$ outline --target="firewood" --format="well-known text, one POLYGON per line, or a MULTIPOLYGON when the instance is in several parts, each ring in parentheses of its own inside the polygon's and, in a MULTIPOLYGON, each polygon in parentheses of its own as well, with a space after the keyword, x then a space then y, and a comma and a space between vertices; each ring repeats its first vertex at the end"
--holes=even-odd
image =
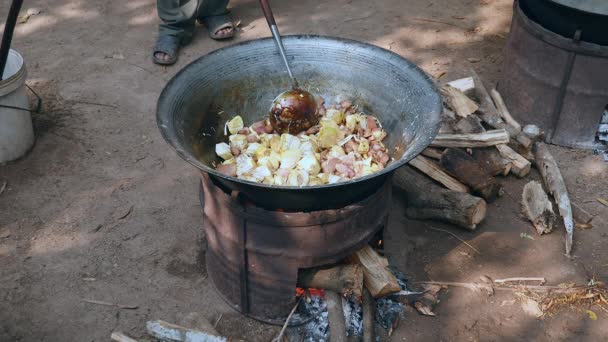
POLYGON ((537 142, 534 147, 535 153, 535 164, 541 175, 549 192, 555 200, 558 206, 560 215, 562 216, 566 230, 566 244, 565 242, 566 255, 570 255, 572 249, 574 225, 571 205, 567 189, 557 163, 549 151, 547 145, 541 142, 537 142))
POLYGON ((325 291, 325 297, 327 306, 329 326, 329 341, 334 342, 347 342, 345 319, 343 309, 342 301, 342 297, 338 293, 331 291, 325 291))
POLYGON ((447 83, 447 85, 451 86, 459 90, 463 93, 468 96, 472 94, 474 94, 475 86, 474 81, 472 77, 465 77, 467 78, 458 79, 447 83))
POLYGON ((138 341, 132 338, 131 338, 123 333, 118 331, 115 331, 111 333, 111 341, 120 342, 136 342, 138 341))
POLYGON ((498 110, 498 112, 504 121, 508 124, 516 128, 519 132, 522 130, 522 126, 512 117, 506 106, 502 97, 498 91, 494 88, 490 90, 490 95, 494 101, 495 105, 498 110))
POLYGON ((511 126, 502 119, 498 110, 494 105, 490 95, 478 74, 472 69, 471 70, 472 78, 474 79, 475 91, 476 96, 479 101, 479 117, 490 126, 496 129, 504 129, 508 132, 513 144, 521 145, 522 149, 519 153, 523 153, 523 149, 531 150, 533 143, 533 141, 515 127, 511 126))
POLYGON ((476 115, 472 114, 467 117, 460 120, 455 124, 453 129, 455 133, 461 133, 459 134, 470 133, 481 133, 485 131, 485 130, 481 123, 481 119, 476 115))
POLYGON ((470 191, 468 187, 457 180, 448 174, 438 165, 432 161, 424 157, 419 155, 410 161, 409 164, 420 171, 441 184, 447 188, 454 191, 462 192, 466 193, 470 191))
POLYGON ((451 223, 470 230, 474 230, 481 221, 485 218, 486 212, 486 202, 482 199, 463 192, 458 192, 442 188, 408 166, 404 166, 396 170, 393 177, 393 183, 398 189, 402 190, 406 198, 406 208, 405 213, 409 218, 416 219, 431 219, 451 223))
POLYGON ((363 298, 362 303, 362 308, 363 320, 362 324, 363 328, 363 337, 362 342, 375 342, 375 307, 376 302, 367 289, 365 289, 363 298))
POLYGON ((472 149, 471 155, 476 162, 484 167, 489 174, 493 176, 500 175, 506 176, 511 170, 511 162, 503 157, 496 147, 504 145, 500 144, 495 147, 488 147, 472 149))
POLYGON ((552 205, 546 193, 539 182, 531 181, 524 186, 522 194, 522 210, 524 214, 532 223, 539 234, 551 233, 556 219, 556 216, 552 209, 552 205))
POLYGON ((382 257, 372 248, 368 245, 367 245, 352 255, 352 261, 359 264, 363 267, 364 277, 364 282, 365 286, 373 297, 376 298, 398 292, 402 289, 401 288, 394 275, 388 269, 388 261, 382 257))
POLYGON ((441 92, 444 97, 447 104, 458 116, 462 117, 466 117, 474 112, 478 109, 478 105, 459 90, 449 85, 444 85, 446 86, 441 87, 441 92))
POLYGON ((339 293, 344 296, 354 296, 360 298, 363 294, 363 270, 361 266, 357 264, 345 264, 330 268, 326 268, 321 267, 305 269, 300 270, 298 277, 297 286, 304 288, 318 288, 339 293))
POLYGON ((498 197, 502 195, 503 191, 502 185, 495 180, 484 167, 478 164, 473 158, 462 149, 448 148, 443 154, 439 164, 451 175, 471 188, 474 194, 479 195, 488 202, 492 202, 498 197))
POLYGON ((504 144, 509 142, 509 136, 506 130, 502 129, 492 130, 480 133, 458 134, 441 134, 437 135, 430 145, 433 147, 481 147, 494 146, 500 144, 504 144))
POLYGON ((438 149, 432 148, 427 148, 421 152, 422 155, 429 158, 437 160, 439 160, 443 151, 438 149))
POLYGON ((227 342, 226 338, 213 335, 209 333, 187 328, 160 320, 148 321, 146 324, 146 330, 148 334, 158 339, 165 341, 165 340, 179 342, 227 342))
POLYGON ((497 145, 496 148, 504 158, 508 159, 512 163, 511 172, 520 178, 527 176, 530 172, 531 167, 531 163, 525 158, 516 152, 508 146, 503 144, 504 145, 497 145))

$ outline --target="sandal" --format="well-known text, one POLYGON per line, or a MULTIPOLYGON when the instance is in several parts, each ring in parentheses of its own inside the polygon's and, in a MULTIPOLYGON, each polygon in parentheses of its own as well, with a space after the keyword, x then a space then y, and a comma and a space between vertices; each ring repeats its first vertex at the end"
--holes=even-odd
POLYGON ((159 36, 153 50, 152 58, 153 62, 159 65, 172 65, 177 61, 177 57, 180 45, 180 41, 177 37, 169 35, 162 35, 164 36, 159 36), (157 58, 156 55, 158 52, 163 53, 169 56, 169 59, 166 60, 157 58))
POLYGON ((209 16, 198 19, 200 22, 207 27, 209 36, 213 39, 219 40, 228 39, 234 37, 235 29, 234 25, 231 18, 227 13, 222 15, 209 16), (223 29, 227 29, 228 28, 232 28, 232 32, 225 35, 221 35, 216 33, 223 29))

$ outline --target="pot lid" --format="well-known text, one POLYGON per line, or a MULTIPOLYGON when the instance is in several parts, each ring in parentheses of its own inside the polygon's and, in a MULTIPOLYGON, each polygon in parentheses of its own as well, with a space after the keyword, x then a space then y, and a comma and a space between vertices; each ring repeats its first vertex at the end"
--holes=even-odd
POLYGON ((595 14, 604 15, 608 15, 608 1, 604 0, 549 0, 558 4, 572 8, 582 11, 595 14))

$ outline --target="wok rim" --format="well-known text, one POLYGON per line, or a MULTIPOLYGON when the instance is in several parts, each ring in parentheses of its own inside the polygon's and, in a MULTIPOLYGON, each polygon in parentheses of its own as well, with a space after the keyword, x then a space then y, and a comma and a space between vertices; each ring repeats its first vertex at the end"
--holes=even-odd
POLYGON ((437 123, 431 130, 431 134, 426 138, 419 138, 424 140, 417 152, 408 158, 402 158, 392 161, 382 170, 366 176, 336 183, 310 186, 281 186, 269 185, 240 179, 236 177, 226 175, 190 156, 178 147, 183 145, 174 137, 169 134, 167 127, 162 127, 161 123, 167 115, 160 112, 161 104, 167 96, 168 89, 186 72, 189 67, 203 59, 229 49, 262 41, 273 41, 272 37, 259 38, 236 43, 212 51, 197 58, 186 65, 173 76, 166 84, 161 92, 157 101, 156 113, 157 125, 164 140, 178 156, 201 171, 230 182, 234 182, 260 188, 282 190, 297 191, 322 190, 351 185, 378 177, 388 176, 397 169, 407 163, 421 153, 432 141, 438 133, 440 126, 440 117, 442 110, 442 103, 440 94, 435 82, 419 67, 414 63, 394 52, 372 44, 351 39, 321 35, 297 34, 295 35, 284 35, 283 39, 288 41, 292 38, 299 39, 316 38, 336 41, 378 51, 388 55, 396 57, 402 62, 421 75, 422 79, 426 81, 434 91, 438 99, 435 105, 435 110, 428 111, 429 116, 435 115, 437 123))

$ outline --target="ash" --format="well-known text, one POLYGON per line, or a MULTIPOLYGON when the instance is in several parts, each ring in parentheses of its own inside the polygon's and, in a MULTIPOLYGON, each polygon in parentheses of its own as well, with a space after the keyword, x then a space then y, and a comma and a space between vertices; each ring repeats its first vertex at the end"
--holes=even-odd
MULTIPOLYGON (((303 341, 310 342, 324 342, 329 341, 329 325, 327 307, 324 298, 320 296, 314 295, 302 302, 298 311, 295 315, 300 315, 301 317, 312 316, 312 319, 303 325, 294 329, 300 338, 289 340, 300 340, 302 335, 304 337, 303 341)), ((398 295, 391 295, 376 300, 376 309, 375 324, 387 330, 394 326, 398 319, 403 316, 403 305, 398 295)), ((348 336, 361 337, 363 334, 363 316, 361 303, 357 299, 351 298, 343 298, 342 302, 346 328, 348 336)), ((405 275, 399 271, 391 270, 396 277, 402 290, 407 291, 405 275)), ((379 336, 377 335, 375 340, 380 341, 379 336)))

